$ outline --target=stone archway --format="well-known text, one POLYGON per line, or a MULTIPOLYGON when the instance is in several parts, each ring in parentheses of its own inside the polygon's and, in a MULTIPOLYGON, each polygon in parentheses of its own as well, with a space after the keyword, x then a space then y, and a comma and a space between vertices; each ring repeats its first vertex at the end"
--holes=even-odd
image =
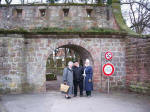
POLYGON ((64 45, 59 47, 65 48, 69 48, 77 52, 80 56, 83 62, 87 59, 89 59, 91 63, 92 67, 94 63, 94 62, 90 52, 84 48, 80 46, 72 44, 67 44, 69 45, 64 45))
MULTIPOLYGON (((82 57, 82 58, 84 62, 87 57, 90 61, 93 68, 93 76, 94 86, 95 84, 94 88, 96 89, 100 89, 99 88, 98 84, 99 86, 100 76, 100 72, 98 68, 98 67, 100 64, 100 59, 98 57, 99 55, 97 51, 99 49, 94 49, 96 48, 92 46, 89 44, 88 46, 87 42, 80 39, 59 39, 61 40, 57 40, 57 42, 50 45, 48 51, 47 55, 45 57, 46 61, 47 59, 52 52, 57 48, 64 47, 70 48, 78 52, 81 57, 82 57)), ((46 74, 46 69, 45 72, 46 74)))
POLYGON ((27 70, 26 76, 27 76, 26 80, 27 84, 27 88, 29 88, 28 90, 32 90, 34 92, 39 92, 46 91, 46 76, 45 78, 46 70, 46 64, 47 60, 50 55, 56 48, 63 47, 69 47, 77 51, 83 58, 84 59, 88 58, 91 60, 93 68, 94 73, 93 75, 94 89, 96 90, 101 88, 100 84, 101 74, 100 69, 99 69, 101 65, 100 48, 100 44, 98 39, 93 41, 92 39, 86 38, 69 38, 71 39, 65 38, 60 38, 56 39, 52 38, 34 38, 30 39, 26 39, 26 41, 28 44, 26 49, 27 49, 26 55, 27 61, 26 59, 27 66, 26 70, 27 70), (29 87, 28 86, 29 84, 29 87))
MULTIPOLYGON (((57 64, 52 67, 50 67, 46 66, 46 77, 47 75, 46 84, 46 91, 58 91, 59 89, 59 87, 62 81, 62 78, 63 70, 65 66, 64 64, 68 64, 66 62, 64 63, 63 61, 63 67, 59 65, 59 67, 56 66, 57 64), (49 78, 52 77, 54 78, 49 78)), ((67 48, 75 52, 79 57, 75 58, 78 59, 81 63, 79 64, 84 65, 85 60, 88 59, 90 60, 90 65, 93 66, 94 62, 90 52, 88 51, 84 48, 80 46, 72 44, 69 44, 61 46, 58 48, 55 49, 61 49, 65 48, 65 49, 67 48)), ((50 55, 49 59, 51 56, 51 60, 53 60, 54 57, 51 55, 50 55)))

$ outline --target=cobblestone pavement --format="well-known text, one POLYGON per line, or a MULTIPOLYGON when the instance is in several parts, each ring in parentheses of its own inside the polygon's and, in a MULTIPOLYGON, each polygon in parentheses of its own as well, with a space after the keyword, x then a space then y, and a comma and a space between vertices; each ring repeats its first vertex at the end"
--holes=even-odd
POLYGON ((1 110, 0 112, 150 112, 150 97, 148 96, 143 96, 134 94, 120 93, 112 93, 109 95, 107 94, 94 92, 92 95, 92 97, 88 97, 84 96, 85 97, 79 97, 73 98, 68 100, 64 98, 64 95, 59 92, 46 92, 48 93, 36 94, 29 94, 11 95, 7 95, 1 96, 0 106, 1 110))

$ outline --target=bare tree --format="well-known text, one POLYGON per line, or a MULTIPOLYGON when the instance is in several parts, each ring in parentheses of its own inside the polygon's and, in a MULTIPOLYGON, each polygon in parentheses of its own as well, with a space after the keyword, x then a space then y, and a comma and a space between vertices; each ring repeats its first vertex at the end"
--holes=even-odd
POLYGON ((74 0, 64 0, 64 3, 74 3, 74 0))
POLYGON ((6 4, 9 5, 11 4, 12 0, 5 0, 6 4))
MULTIPOLYGON (((150 27, 150 0, 122 0, 122 3, 120 4, 125 5, 125 4, 128 5, 129 9, 128 14, 127 12, 128 20, 129 20, 131 25, 130 24, 130 28, 136 32, 136 33, 141 34, 146 32, 146 30, 149 31, 150 27)), ((150 35, 150 32, 149 33, 150 35)))
POLYGON ((58 0, 47 0, 48 3, 54 3, 58 0))
POLYGON ((20 0, 21 4, 24 4, 25 2, 25 0, 20 0))

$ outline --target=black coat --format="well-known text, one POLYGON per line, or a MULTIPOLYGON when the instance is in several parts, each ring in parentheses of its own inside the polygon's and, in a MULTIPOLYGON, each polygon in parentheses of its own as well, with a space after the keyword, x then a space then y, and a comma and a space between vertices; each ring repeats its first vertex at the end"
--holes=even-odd
POLYGON ((83 69, 84 71, 83 67, 78 67, 74 66, 73 69, 73 80, 76 81, 83 81, 84 77, 83 76, 83 71, 84 73, 83 69))

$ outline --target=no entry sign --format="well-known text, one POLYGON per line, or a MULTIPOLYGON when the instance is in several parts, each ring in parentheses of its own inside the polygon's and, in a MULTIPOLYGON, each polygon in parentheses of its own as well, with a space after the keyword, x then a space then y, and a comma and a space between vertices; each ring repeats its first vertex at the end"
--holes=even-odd
POLYGON ((105 53, 105 59, 110 60, 111 60, 113 55, 112 52, 109 51, 105 53))
POLYGON ((103 66, 103 71, 106 76, 109 76, 113 74, 114 72, 114 66, 112 64, 108 63, 103 66))

